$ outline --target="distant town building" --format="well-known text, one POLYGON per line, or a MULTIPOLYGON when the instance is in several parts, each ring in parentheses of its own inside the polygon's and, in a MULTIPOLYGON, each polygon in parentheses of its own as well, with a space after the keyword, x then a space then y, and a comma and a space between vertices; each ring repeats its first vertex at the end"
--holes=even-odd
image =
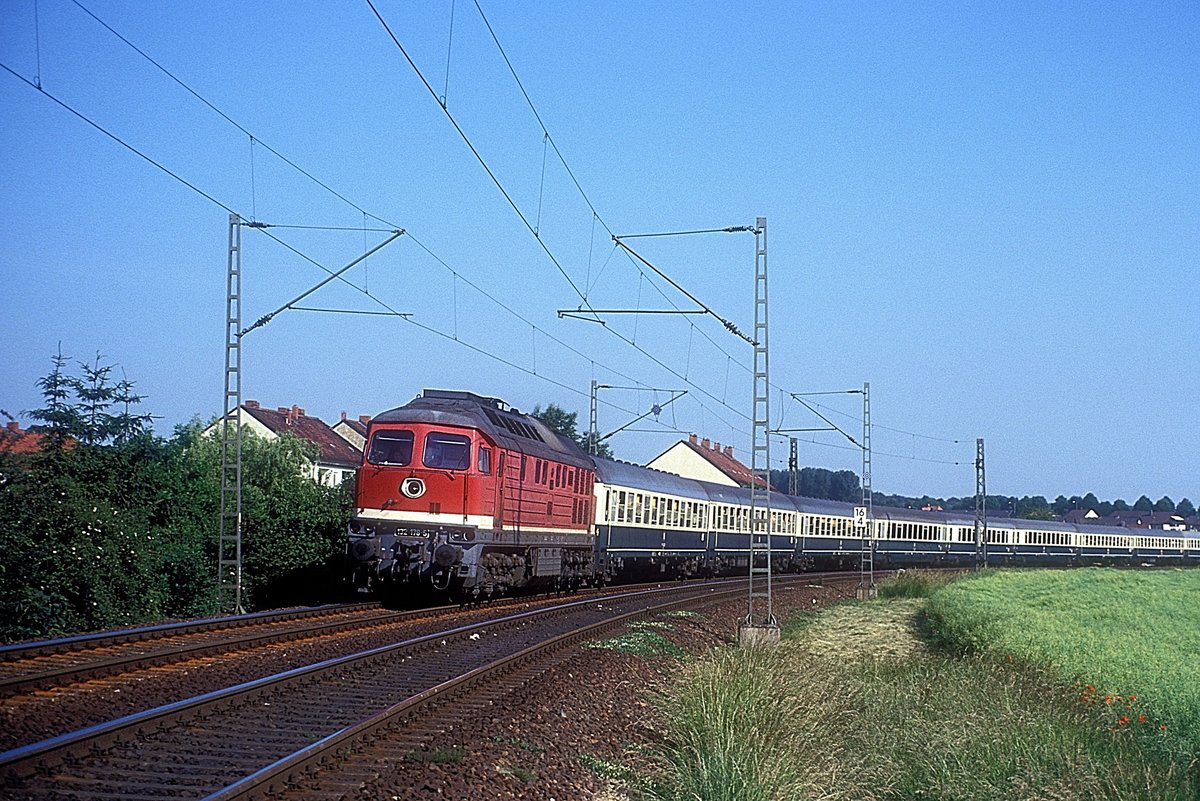
MULTIPOLYGON (((362 451, 319 418, 306 415, 305 409, 296 405, 274 409, 265 409, 257 400, 246 400, 242 406, 242 421, 244 426, 263 439, 273 440, 288 432, 319 447, 318 459, 312 463, 310 477, 319 484, 338 487, 344 480, 353 476, 361 461, 362 451)), ((205 434, 217 434, 220 429, 220 420, 206 430, 205 434)))
POLYGON ((751 487, 754 478, 750 469, 734 457, 732 445, 722 447, 720 443, 710 443, 710 439, 699 440, 696 434, 691 434, 688 440, 678 442, 646 465, 651 468, 693 479, 731 486, 751 487))
POLYGON ((1131 529, 1171 531, 1184 531, 1198 528, 1180 515, 1170 512, 1127 510, 1115 511, 1105 516, 1100 516, 1094 509, 1075 509, 1058 518, 1063 522, 1071 524, 1084 524, 1120 527, 1131 529))

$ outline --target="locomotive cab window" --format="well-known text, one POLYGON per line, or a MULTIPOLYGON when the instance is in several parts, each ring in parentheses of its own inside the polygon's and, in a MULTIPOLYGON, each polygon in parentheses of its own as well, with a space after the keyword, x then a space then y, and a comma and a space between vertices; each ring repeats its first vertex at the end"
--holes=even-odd
POLYGON ((485 475, 491 475, 491 449, 481 445, 478 450, 478 459, 477 464, 478 472, 485 475))
POLYGON ((368 450, 368 463, 382 465, 405 466, 411 463, 414 440, 414 436, 411 431, 403 430, 379 430, 372 434, 370 446, 368 450))
POLYGON ((469 467, 470 449, 470 440, 467 436, 445 433, 434 432, 426 435, 423 458, 423 464, 430 468, 452 470, 465 470, 469 467))

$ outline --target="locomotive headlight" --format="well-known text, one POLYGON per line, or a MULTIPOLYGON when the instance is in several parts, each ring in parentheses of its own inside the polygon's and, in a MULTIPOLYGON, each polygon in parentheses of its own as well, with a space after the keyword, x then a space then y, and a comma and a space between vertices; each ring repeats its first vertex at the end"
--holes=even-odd
POLYGON ((421 478, 407 478, 401 483, 400 490, 406 497, 414 499, 421 497, 426 491, 425 483, 421 478))

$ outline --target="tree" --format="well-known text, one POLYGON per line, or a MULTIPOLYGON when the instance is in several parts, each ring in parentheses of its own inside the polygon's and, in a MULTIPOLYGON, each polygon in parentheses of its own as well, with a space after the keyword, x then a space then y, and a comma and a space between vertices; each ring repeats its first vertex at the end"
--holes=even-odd
POLYGON ((1177 504, 1175 512, 1182 517, 1190 517, 1196 515, 1196 510, 1193 504, 1189 499, 1185 497, 1177 504))
POLYGON ((1130 511, 1131 507, 1124 499, 1119 498, 1112 503, 1112 512, 1119 512, 1130 511))
POLYGON ((1147 495, 1141 495, 1133 506, 1133 511, 1140 511, 1149 512, 1153 510, 1153 504, 1147 495))
MULTIPOLYGON (((536 405, 530 416, 537 418, 553 431, 572 440, 584 450, 590 452, 589 447, 591 438, 589 434, 579 434, 577 430, 578 412, 569 412, 551 402, 544 410, 536 405)), ((596 451, 597 455, 606 458, 614 458, 611 449, 606 442, 598 441, 596 451)))
POLYGON ((1174 513, 1176 509, 1175 503, 1167 496, 1164 496, 1154 503, 1154 512, 1174 513))
POLYGON ((1053 518, 1053 512, 1047 499, 1042 496, 1026 496, 1019 501, 1017 505, 1017 516, 1026 519, 1045 520, 1049 520, 1053 518))
POLYGON ((1088 492, 1081 500, 1081 508, 1087 510, 1094 510, 1098 507, 1100 502, 1094 493, 1088 492))
POLYGON ((53 447, 60 448, 68 438, 79 434, 81 423, 79 414, 71 400, 76 381, 63 371, 69 357, 63 355, 60 343, 58 351, 52 358, 53 369, 49 374, 37 380, 35 384, 42 392, 44 406, 39 409, 26 411, 27 416, 41 422, 30 429, 45 434, 53 447))

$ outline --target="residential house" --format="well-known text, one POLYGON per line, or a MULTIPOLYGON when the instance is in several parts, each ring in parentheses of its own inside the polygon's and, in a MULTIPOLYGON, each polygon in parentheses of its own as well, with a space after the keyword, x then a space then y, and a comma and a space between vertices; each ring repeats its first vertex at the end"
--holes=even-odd
MULTIPOLYGON (((317 459, 311 466, 311 478, 320 484, 337 487, 346 479, 352 477, 361 463, 362 451, 337 433, 321 419, 306 414, 305 409, 296 405, 274 409, 263 408, 257 400, 246 400, 242 406, 242 424, 263 439, 272 440, 288 433, 318 445, 319 451, 317 459)), ((219 431, 220 422, 214 424, 205 432, 211 434, 219 431)))
POLYGON ((713 443, 708 439, 699 440, 696 434, 691 434, 688 440, 677 443, 648 463, 647 467, 693 479, 730 486, 751 487, 755 478, 750 469, 733 456, 733 446, 722 446, 719 442, 713 443))
POLYGON ((335 432, 357 449, 360 453, 364 450, 367 432, 367 427, 371 419, 371 415, 361 415, 356 419, 349 419, 346 411, 341 411, 341 420, 332 427, 335 432))

